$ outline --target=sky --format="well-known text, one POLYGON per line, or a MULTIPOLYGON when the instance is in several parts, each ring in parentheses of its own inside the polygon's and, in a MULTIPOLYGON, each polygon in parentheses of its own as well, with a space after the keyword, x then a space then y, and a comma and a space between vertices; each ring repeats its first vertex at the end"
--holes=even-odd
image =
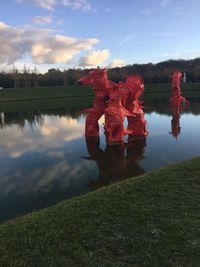
POLYGON ((200 56, 200 0, 126 0, 122 1, 118 0, 75 0, 0 0, 0 70, 7 70, 15 68, 22 70, 25 66, 31 70, 36 67, 38 71, 43 73, 52 68, 58 68, 62 70, 70 68, 106 67, 110 68, 133 64, 157 63, 163 61, 171 59, 192 59, 200 56))

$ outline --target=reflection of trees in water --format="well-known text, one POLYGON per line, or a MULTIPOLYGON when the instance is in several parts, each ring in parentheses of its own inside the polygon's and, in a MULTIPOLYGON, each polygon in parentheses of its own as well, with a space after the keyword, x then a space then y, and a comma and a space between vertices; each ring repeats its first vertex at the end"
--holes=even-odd
POLYGON ((34 112, 29 111, 25 111, 23 112, 4 112, 2 117, 1 115, 1 123, 0 121, 1 128, 7 127, 8 126, 17 125, 21 128, 23 128, 24 127, 26 122, 30 124, 33 128, 36 124, 42 125, 43 121, 42 114, 39 112, 38 111, 34 112))
MULTIPOLYGON (((197 99, 190 98, 186 98, 190 101, 190 106, 192 109, 192 113, 195 115, 199 115, 200 113, 200 97, 197 102, 197 99)), ((188 110, 187 110, 183 112, 188 112, 188 110)))
POLYGON ((0 113, 0 128, 4 128, 8 126, 16 125, 20 127, 21 128, 25 127, 26 122, 27 123, 33 128, 38 125, 42 126, 44 122, 44 116, 53 116, 61 118, 61 117, 70 118, 77 118, 80 114, 82 110, 86 108, 86 106, 69 106, 71 107, 67 107, 60 109, 53 110, 53 109, 46 110, 26 111, 6 112, 0 113))
MULTIPOLYGON (((13 125, 17 125, 21 128, 25 127, 26 121, 33 128, 37 125, 43 126, 44 121, 43 116, 47 115, 48 116, 52 116, 72 118, 77 119, 80 115, 81 111, 89 107, 86 105, 77 105, 74 104, 64 107, 56 109, 46 109, 23 111, 8 112, 4 112, 0 113, 0 128, 4 128, 4 127, 13 125)), ((145 99, 145 107, 147 107, 143 110, 147 113, 155 112, 159 114, 165 114, 170 116, 171 112, 168 99, 145 99)), ((200 114, 200 108, 199 101, 200 103, 200 98, 188 98, 191 104, 189 108, 183 112, 188 113, 192 113, 196 115, 200 114)))
POLYGON ((144 158, 144 154, 145 150, 144 149, 146 145, 146 138, 134 139, 130 140, 127 144, 121 144, 110 146, 106 146, 105 150, 101 149, 99 145, 99 138, 86 138, 86 143, 89 156, 85 159, 96 161, 99 171, 99 175, 98 180, 89 182, 89 188, 95 189, 112 183, 121 180, 131 177, 137 176, 146 172, 140 166, 140 161, 144 158))
POLYGON ((38 124, 41 125, 43 124, 43 119, 42 114, 38 111, 25 111, 23 112, 5 112, 1 114, 0 121, 0 127, 3 128, 14 125, 16 125, 22 128, 25 126, 26 122, 28 123, 33 127, 38 124))

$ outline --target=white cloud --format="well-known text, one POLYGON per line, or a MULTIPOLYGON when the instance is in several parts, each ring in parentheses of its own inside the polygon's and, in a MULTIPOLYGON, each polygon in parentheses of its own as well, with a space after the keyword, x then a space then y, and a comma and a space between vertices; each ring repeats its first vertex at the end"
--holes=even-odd
POLYGON ((87 0, 16 0, 16 2, 21 4, 26 3, 34 5, 41 8, 45 9, 49 11, 54 11, 57 4, 58 5, 62 5, 68 7, 70 7, 74 9, 83 11, 84 12, 91 11, 95 11, 95 10, 87 0))
POLYGON ((80 10, 85 12, 94 10, 90 4, 85 0, 63 0, 63 5, 71 7, 74 9, 80 10))
POLYGON ((49 11, 54 11, 54 7, 57 3, 59 1, 55 0, 41 0, 43 1, 39 0, 16 0, 16 2, 21 4, 23 3, 27 3, 32 4, 38 7, 45 9, 49 11))
POLYGON ((4 29, 8 28, 8 27, 5 23, 0 21, 0 29, 4 29))
POLYGON ((52 17, 50 16, 37 16, 35 17, 34 17, 32 21, 33 21, 33 23, 41 25, 48 24, 50 24, 52 21, 52 17))
POLYGON ((100 65, 106 61, 110 55, 110 53, 108 49, 104 49, 106 50, 98 50, 90 52, 87 56, 83 57, 80 58, 79 63, 80 66, 95 66, 100 65))
POLYGON ((41 29, 40 30, 32 29, 29 30, 27 29, 11 27, 7 25, 0 21, 0 64, 13 64, 17 60, 21 58, 25 55, 29 55, 32 59, 33 63, 40 64, 45 64, 43 63, 52 64, 67 63, 76 55, 82 51, 90 50, 99 40, 93 38, 87 39, 77 39, 69 36, 59 35, 54 35, 54 31, 41 29))
POLYGON ((109 68, 121 67, 125 65, 125 61, 121 59, 115 59, 110 63, 109 68))

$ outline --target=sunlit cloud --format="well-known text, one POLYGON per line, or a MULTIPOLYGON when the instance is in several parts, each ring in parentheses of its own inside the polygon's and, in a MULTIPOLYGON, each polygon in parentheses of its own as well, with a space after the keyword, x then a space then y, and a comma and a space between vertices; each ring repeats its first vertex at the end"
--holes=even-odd
POLYGON ((16 61, 20 59, 25 55, 31 56, 33 63, 39 64, 45 64, 43 63, 52 64, 67 63, 76 55, 83 51, 89 50, 99 41, 95 38, 83 39, 78 39, 70 36, 62 35, 55 34, 53 30, 37 29, 31 29, 12 27, 0 21, 0 64, 12 64, 16 61))
POLYGON ((125 65, 125 61, 121 59, 115 59, 109 64, 109 68, 122 67, 125 65))
POLYGON ((97 39, 91 39, 79 40, 75 38, 61 35, 54 35, 56 36, 49 37, 45 40, 38 41, 37 44, 32 45, 31 54, 32 57, 34 61, 38 64, 49 63, 49 64, 56 63, 65 63, 70 62, 74 56, 81 52, 82 51, 91 49, 93 45, 97 43, 97 39))
POLYGON ((79 60, 79 66, 95 66, 103 64, 108 58, 110 55, 110 53, 108 49, 104 49, 106 50, 98 50, 90 52, 89 54, 84 57, 81 57, 79 60))

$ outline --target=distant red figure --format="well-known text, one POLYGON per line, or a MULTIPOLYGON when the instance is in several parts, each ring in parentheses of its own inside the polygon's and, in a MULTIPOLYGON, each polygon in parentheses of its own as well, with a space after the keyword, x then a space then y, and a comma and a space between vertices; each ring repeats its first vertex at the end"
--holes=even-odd
POLYGON ((172 74, 171 79, 172 77, 172 95, 170 99, 170 103, 172 107, 182 106, 190 104, 188 100, 185 97, 181 96, 181 91, 180 87, 182 75, 182 73, 178 71, 176 71, 172 74))
POLYGON ((175 71, 171 77, 172 79, 172 95, 170 99, 171 110, 172 112, 171 128, 171 132, 176 139, 180 133, 181 128, 180 125, 180 113, 190 105, 190 103, 185 97, 181 96, 181 91, 180 87, 182 75, 182 73, 178 71, 175 71))

